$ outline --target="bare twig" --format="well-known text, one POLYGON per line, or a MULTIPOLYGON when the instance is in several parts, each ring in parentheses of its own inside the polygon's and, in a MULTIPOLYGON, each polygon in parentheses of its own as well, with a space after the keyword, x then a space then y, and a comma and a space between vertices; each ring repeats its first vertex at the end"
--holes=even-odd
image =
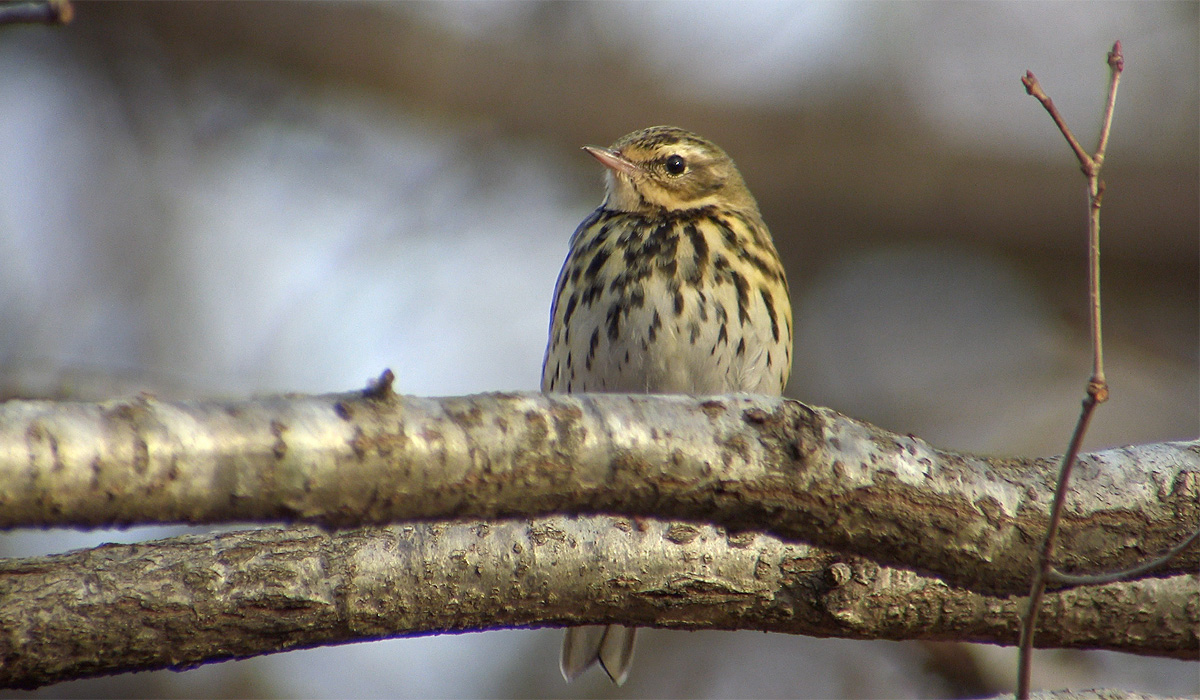
POLYGON ((0 2, 0 25, 9 24, 33 23, 52 24, 67 24, 73 19, 74 9, 69 0, 17 0, 13 1, 0 2))
POLYGON ((1032 581, 1028 604, 1022 616, 1018 649, 1018 686, 1017 697, 1021 700, 1028 700, 1029 696, 1031 673, 1031 658, 1037 621, 1055 547, 1070 477, 1079 449, 1098 401, 1089 391, 1073 434, 1067 451, 1064 455, 1045 536, 1032 581))
POLYGON ((1083 148, 1076 139, 1059 112, 1051 99, 1042 89, 1039 82, 1031 71, 1027 71, 1025 75, 1021 80, 1026 89, 1028 94, 1038 99, 1050 115, 1066 139, 1078 158, 1084 170, 1084 174, 1089 176, 1095 164, 1093 159, 1083 148))
POLYGON ((1084 436, 1096 406, 1107 400, 1109 394, 1103 366, 1099 252, 1099 216, 1104 186, 1100 176, 1108 141, 1117 90, 1124 63, 1121 45, 1117 40, 1107 56, 1110 73, 1109 88, 1096 152, 1091 156, 1083 149, 1032 72, 1027 71, 1022 81, 1028 93, 1040 101, 1067 140, 1079 161, 1088 184, 1089 202, 1089 288, 1090 324, 1093 354, 1093 367, 1081 413, 1062 463, 1048 524, 1031 585, 1028 604, 1022 619, 1019 647, 1017 697, 1021 700, 1029 700, 1032 650, 1038 615, 1050 571, 1070 477, 1084 436))

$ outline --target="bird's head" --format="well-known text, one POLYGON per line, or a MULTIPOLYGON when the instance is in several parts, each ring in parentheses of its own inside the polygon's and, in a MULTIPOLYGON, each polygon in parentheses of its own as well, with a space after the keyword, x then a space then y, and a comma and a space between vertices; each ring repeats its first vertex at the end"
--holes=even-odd
POLYGON ((605 202, 607 208, 631 212, 648 212, 659 209, 678 211, 713 206, 725 208, 757 210, 757 206, 732 160, 723 150, 711 142, 683 129, 667 126, 657 126, 634 132, 619 139, 609 148, 585 146, 585 150, 609 169, 606 174, 607 196, 605 202))

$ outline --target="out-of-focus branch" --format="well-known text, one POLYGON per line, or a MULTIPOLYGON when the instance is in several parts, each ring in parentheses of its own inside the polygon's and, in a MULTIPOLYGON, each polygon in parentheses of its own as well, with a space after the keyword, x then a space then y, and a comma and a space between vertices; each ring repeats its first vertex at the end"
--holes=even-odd
POLYGON ((0 25, 28 23, 55 24, 67 24, 73 19, 74 9, 69 0, 9 0, 0 2, 0 25))
MULTIPOLYGON (((645 521, 556 517, 532 521, 409 525, 332 534, 313 526, 181 537, 132 545, 112 545, 62 555, 0 561, 0 686, 33 687, 73 678, 155 668, 181 668, 295 648, 404 635, 510 627, 615 622, 688 629, 750 629, 847 638, 965 640, 1010 644, 1016 640, 1016 599, 984 597, 923 576, 752 533, 734 534, 714 527, 645 521)), ((1048 647, 1101 648, 1180 658, 1195 654, 1200 611, 1191 604, 1198 578, 1188 575, 1063 592, 1048 598, 1042 607, 1047 626, 1038 643, 1048 647)))
MULTIPOLYGON (((422 519, 470 519, 567 513, 616 514, 719 524, 731 529, 764 531, 927 573, 984 594, 1021 594, 1028 590, 1040 533, 1045 531, 1055 475, 1054 460, 985 458, 940 451, 914 437, 897 435, 828 410, 778 398, 590 395, 494 394, 443 398, 398 396, 385 383, 363 394, 271 397, 243 402, 160 402, 148 397, 100 403, 8 402, 0 405, 0 527, 76 526, 166 522, 202 523, 305 521, 344 526, 422 519)), ((1200 522, 1200 441, 1128 447, 1081 456, 1074 500, 1066 510, 1059 567, 1081 571, 1126 566, 1183 540, 1200 522)), ((1193 572, 1200 563, 1200 548, 1192 548, 1158 574, 1193 572)))

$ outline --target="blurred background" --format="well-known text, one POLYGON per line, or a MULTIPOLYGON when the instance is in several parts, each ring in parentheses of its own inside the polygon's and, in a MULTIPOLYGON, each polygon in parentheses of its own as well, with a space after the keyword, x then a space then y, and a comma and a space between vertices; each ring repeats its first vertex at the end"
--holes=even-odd
MULTIPOLYGON (((798 332, 792 396, 927 439, 941 447, 995 454, 1048 455, 1064 450, 1088 377, 1084 180, 1062 136, 1018 79, 1032 69, 1087 147, 1094 145, 1107 81, 1106 52, 1119 37, 1127 57, 1106 165, 1102 221, 1105 342, 1112 399, 1098 410, 1086 448, 1196 437, 1200 348, 1200 5, 1194 2, 852 3, 87 3, 79 3, 70 27, 0 27, 0 396, 93 399, 149 391, 168 399, 351 390, 391 367, 401 392, 426 395, 538 389, 552 287, 572 230, 602 198, 601 167, 578 150, 653 124, 678 124, 716 141, 734 157, 760 203, 788 269, 798 332)), ((616 691, 597 672, 568 687, 557 673, 558 631, 541 629, 399 640, 283 654, 189 671, 139 674, 52 686, 35 694, 50 697, 965 697, 1012 690, 1015 651, 985 646, 823 640, 756 633, 645 633, 630 682, 616 691)), ((1198 664, 1091 652, 1043 652, 1035 669, 1035 687, 1124 688, 1167 694, 1200 694, 1198 664)), ((0 552, 14 557, 161 536, 179 529, 142 528, 119 532, 0 534, 0 552)))

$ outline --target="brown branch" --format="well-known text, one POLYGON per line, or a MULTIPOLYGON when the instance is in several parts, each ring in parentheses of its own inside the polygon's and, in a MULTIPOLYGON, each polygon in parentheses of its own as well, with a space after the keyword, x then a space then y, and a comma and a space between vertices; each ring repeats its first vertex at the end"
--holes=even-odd
POLYGON ((1029 700, 1033 642, 1042 599, 1054 559, 1058 532, 1073 467, 1095 407, 1107 400, 1109 392, 1104 372, 1101 315, 1100 276, 1100 211, 1104 186, 1100 178, 1110 131, 1117 90, 1124 63, 1121 45, 1118 40, 1106 57, 1111 74, 1097 150, 1090 157, 1083 149, 1031 71, 1022 80, 1028 93, 1041 102, 1076 154, 1088 184, 1089 200, 1088 250, 1089 290, 1089 310, 1093 357, 1093 367, 1081 413, 1063 460, 1056 487, 1051 516, 1038 557, 1038 563, 1031 581, 1028 605, 1022 617, 1021 640, 1019 645, 1017 697, 1021 700, 1029 700))
POLYGON ((1091 170, 1095 168, 1095 163, 1091 157, 1077 140, 1049 96, 1045 93, 1037 79, 1031 71, 1027 71, 1025 75, 1021 80, 1028 94, 1034 97, 1042 104, 1066 139, 1079 160, 1085 175, 1089 175, 1091 170))
MULTIPOLYGON (((161 402, 149 397, 99 403, 7 402, 0 405, 0 527, 87 527, 141 523, 211 523, 305 521, 343 527, 425 519, 477 519, 557 513, 611 514, 713 523, 739 530, 763 531, 939 576, 953 584, 988 594, 1024 594, 1050 514, 1057 465, 1052 460, 984 458, 938 450, 915 437, 898 435, 831 411, 779 398, 589 395, 497 394, 440 398, 401 396, 377 387, 368 394, 284 396, 237 402, 161 402)), ((1200 441, 1129 447, 1083 455, 1075 505, 1068 507, 1059 540, 1066 552, 1057 563, 1071 571, 1126 567, 1179 541, 1200 525, 1200 441)), ((1200 565, 1200 552, 1192 548, 1159 575, 1187 572, 1200 565)))
MULTIPOLYGON (((334 533, 311 527, 234 532, 102 547, 55 556, 0 561, 0 686, 29 688, 74 678, 157 668, 183 669, 210 662, 313 646, 438 632, 616 622, 683 629, 751 629, 826 637, 873 639, 966 640, 1010 645, 1016 640, 1016 599, 981 596, 919 575, 766 536, 677 523, 556 517, 534 521, 412 525, 334 533)), ((1044 600, 1041 613, 1049 625, 1038 643, 1055 648, 1099 648, 1178 658, 1195 656, 1200 610, 1191 603, 1198 578, 1189 575, 1057 593, 1044 600)))

